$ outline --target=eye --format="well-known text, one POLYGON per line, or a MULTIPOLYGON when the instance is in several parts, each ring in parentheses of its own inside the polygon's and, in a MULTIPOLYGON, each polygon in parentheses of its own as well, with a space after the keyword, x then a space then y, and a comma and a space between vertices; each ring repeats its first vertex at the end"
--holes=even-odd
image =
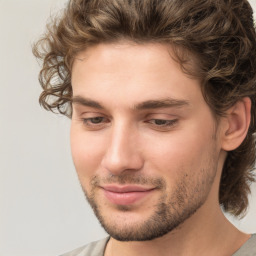
POLYGON ((101 116, 95 116, 97 117, 83 118, 82 119, 83 125, 88 129, 92 130, 96 130, 104 128, 109 122, 110 121, 106 118, 101 116))
POLYGON ((164 130, 172 128, 176 123, 177 125, 178 119, 169 120, 161 119, 152 119, 148 121, 147 122, 155 128, 158 129, 163 129, 161 130, 166 129, 164 130))
POLYGON ((158 126, 169 126, 175 124, 177 121, 177 119, 171 120, 157 119, 153 119, 149 121, 149 122, 158 126))
POLYGON ((93 124, 98 124, 102 122, 104 118, 102 117, 92 117, 94 118, 90 118, 84 119, 84 121, 85 123, 90 122, 93 124))
POLYGON ((157 125, 161 125, 161 126, 169 124, 170 121, 166 120, 156 119, 152 121, 154 122, 153 123, 157 125))

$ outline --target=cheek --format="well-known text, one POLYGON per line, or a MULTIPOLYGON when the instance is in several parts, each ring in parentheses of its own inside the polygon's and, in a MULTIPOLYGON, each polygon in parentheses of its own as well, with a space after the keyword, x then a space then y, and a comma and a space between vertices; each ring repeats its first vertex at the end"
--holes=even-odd
POLYGON ((172 177, 179 176, 180 172, 197 172, 201 170, 204 166, 208 164, 212 146, 214 142, 212 138, 212 129, 201 129, 195 125, 186 130, 185 129, 171 133, 167 136, 157 138, 159 139, 151 138, 155 140, 148 143, 155 146, 151 147, 147 147, 147 158, 149 162, 153 165, 153 169, 157 169, 162 175, 167 176, 171 175, 172 177))
POLYGON ((99 168, 100 164, 102 160, 102 156, 104 155, 104 149, 103 147, 104 143, 96 136, 92 136, 82 131, 78 128, 71 126, 70 139, 71 149, 73 161, 80 180, 83 184, 83 181, 91 178, 99 168))

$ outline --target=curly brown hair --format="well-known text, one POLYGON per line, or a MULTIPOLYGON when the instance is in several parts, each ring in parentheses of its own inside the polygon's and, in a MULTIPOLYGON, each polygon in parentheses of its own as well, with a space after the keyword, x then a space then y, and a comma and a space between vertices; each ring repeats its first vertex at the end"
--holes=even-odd
POLYGON ((179 50, 174 51, 185 73, 201 78, 202 83, 202 94, 216 117, 224 115, 226 110, 244 97, 250 97, 252 102, 251 121, 248 133, 242 144, 236 149, 229 152, 224 165, 220 184, 219 201, 225 211, 237 216, 241 215, 247 208, 251 182, 254 181, 255 150, 256 90, 256 35, 253 20, 253 12, 249 3, 245 0, 195 0, 191 1, 183 0, 70 0, 67 6, 61 14, 49 22, 47 31, 39 41, 33 46, 33 54, 44 62, 39 77, 43 91, 40 96, 40 103, 45 109, 58 112, 68 116, 72 116, 72 96, 71 73, 74 57, 81 51, 92 45, 102 43, 117 42, 124 39, 140 44, 149 42, 168 43, 179 50), (196 73, 188 64, 192 55, 196 57, 198 65, 196 73))

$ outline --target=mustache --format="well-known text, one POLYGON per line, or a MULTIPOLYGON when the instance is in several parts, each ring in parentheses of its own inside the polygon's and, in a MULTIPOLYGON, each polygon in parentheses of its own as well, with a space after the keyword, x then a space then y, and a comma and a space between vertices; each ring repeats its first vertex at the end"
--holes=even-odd
POLYGON ((160 189, 166 188, 166 183, 164 179, 163 178, 155 177, 147 177, 142 175, 127 173, 122 173, 124 174, 117 175, 109 174, 108 176, 102 177, 98 175, 93 176, 90 182, 92 187, 96 187, 109 184, 114 184, 127 185, 125 184, 134 185, 149 185, 154 187, 160 189))

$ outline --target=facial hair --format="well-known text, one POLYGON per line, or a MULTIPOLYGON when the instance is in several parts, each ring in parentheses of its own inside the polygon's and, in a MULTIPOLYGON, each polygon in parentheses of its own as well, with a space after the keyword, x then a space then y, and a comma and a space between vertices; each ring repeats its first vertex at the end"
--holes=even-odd
MULTIPOLYGON (((214 161, 211 161, 209 169, 201 169, 196 175, 196 177, 190 176, 194 173, 181 171, 182 175, 175 184, 175 187, 172 191, 171 195, 168 195, 167 190, 167 184, 163 178, 150 178, 134 174, 134 171, 128 172, 118 175, 113 175, 103 178, 96 176, 93 177, 90 183, 91 187, 90 194, 83 188, 85 195, 95 214, 102 226, 109 235, 115 239, 121 241, 148 241, 163 236, 179 227, 183 222, 189 218, 205 203, 215 178, 217 167, 217 163, 214 167, 214 161), (131 223, 128 218, 127 220, 122 222, 113 216, 111 219, 107 218, 104 214, 104 203, 98 201, 97 196, 99 185, 106 184, 132 184, 153 186, 160 191, 158 202, 153 205, 154 210, 150 217, 137 223, 131 223)), ((116 206, 120 213, 131 212, 133 207, 120 205, 116 206)))

